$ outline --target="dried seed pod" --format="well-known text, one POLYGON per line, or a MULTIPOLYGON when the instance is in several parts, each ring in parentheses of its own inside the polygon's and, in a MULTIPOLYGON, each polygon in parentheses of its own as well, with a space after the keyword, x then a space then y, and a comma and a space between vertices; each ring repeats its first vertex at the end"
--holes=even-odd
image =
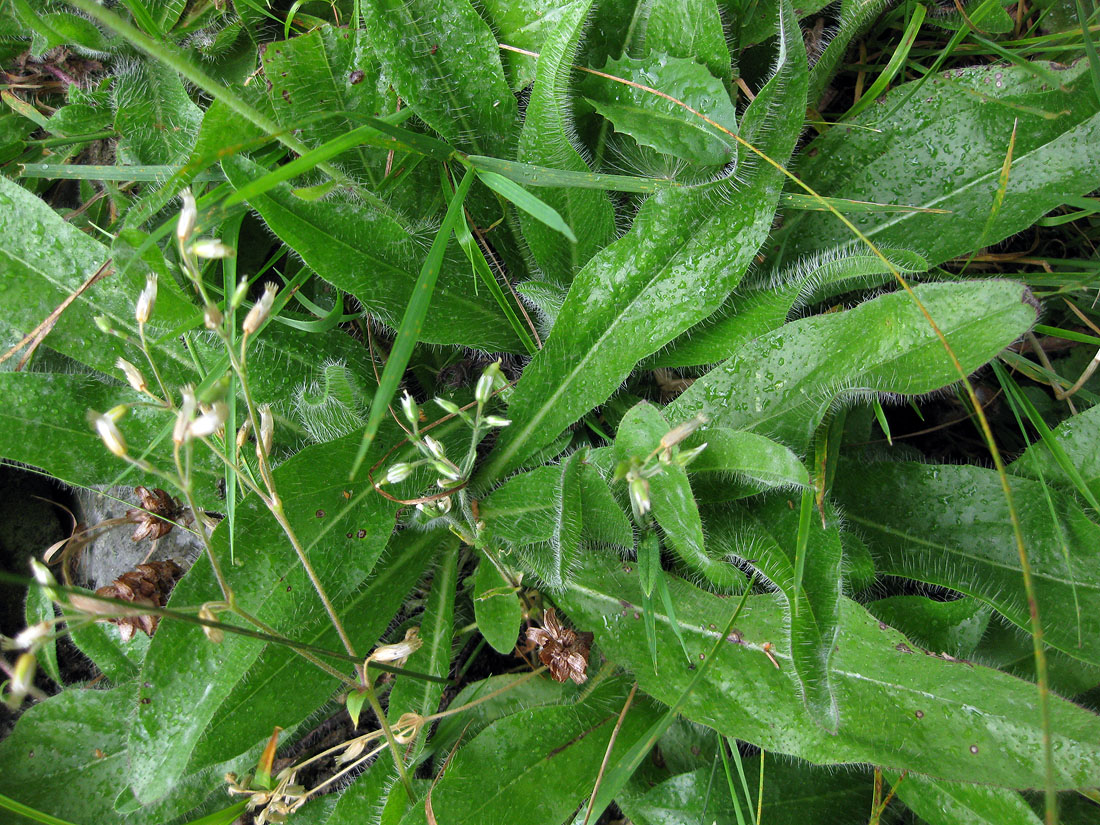
POLYGON ((569 677, 577 684, 581 684, 587 680, 586 671, 593 634, 586 632, 579 633, 561 625, 557 618, 555 609, 551 608, 546 610, 543 617, 544 628, 529 628, 526 635, 529 641, 539 646, 539 657, 541 662, 548 667, 551 675, 556 681, 563 682, 569 677))
MULTIPOLYGON (((97 595, 160 608, 165 605, 174 586, 184 573, 183 569, 172 560, 141 563, 134 570, 126 572, 109 585, 96 590, 97 595)), ((138 629, 152 637, 160 617, 153 615, 113 617, 107 620, 119 626, 123 641, 129 641, 138 629)))
POLYGON ((164 489, 156 488, 152 491, 139 485, 134 492, 140 498, 141 508, 134 508, 127 510, 125 519, 137 525, 131 538, 135 543, 147 538, 154 540, 161 538, 169 533, 173 526, 172 522, 178 519, 181 514, 181 506, 164 489))

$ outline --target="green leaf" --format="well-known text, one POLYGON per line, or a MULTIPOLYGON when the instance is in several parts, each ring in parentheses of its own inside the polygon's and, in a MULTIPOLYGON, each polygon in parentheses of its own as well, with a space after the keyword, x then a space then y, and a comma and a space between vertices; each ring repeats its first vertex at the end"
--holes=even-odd
MULTIPOLYGON (((686 471, 675 462, 660 465, 660 472, 647 479, 653 515, 663 532, 666 547, 675 553, 676 557, 693 572, 704 576, 715 586, 724 590, 738 592, 743 588, 745 577, 742 572, 707 550, 700 516, 686 471)), ((615 463, 636 459, 639 463, 654 453, 671 427, 655 406, 643 402, 634 406, 621 421, 614 448, 615 463)))
MULTIPOLYGON (((364 118, 395 110, 396 103, 381 77, 377 60, 371 54, 361 33, 349 29, 327 25, 306 34, 266 45, 262 52, 264 76, 268 82, 268 97, 276 119, 285 127, 300 129, 300 138, 310 146, 316 146, 352 128, 364 118), (335 113, 340 115, 301 126, 319 115, 331 115, 335 113)), ((386 156, 384 152, 366 150, 360 147, 341 154, 338 163, 350 172, 363 177, 374 188, 381 183, 385 173, 386 156)))
MULTIPOLYGON (((1100 185, 1100 123, 1095 97, 1081 90, 1088 82, 1086 61, 1059 72, 1063 88, 1051 88, 1025 68, 1000 64, 956 70, 929 78, 920 92, 895 111, 889 111, 909 94, 912 84, 902 84, 851 122, 856 128, 837 127, 816 139, 801 156, 796 173, 821 195, 949 210, 949 214, 910 212, 888 215, 869 213, 851 215, 852 222, 876 244, 914 248, 934 264, 972 251, 976 239, 986 246, 1024 229, 1048 211, 1062 204, 1067 195, 1084 195, 1100 185), (1003 204, 990 221, 1008 145, 1015 128, 1016 143, 1003 204)), ((784 229, 786 260, 849 241, 849 231, 829 214, 802 213, 784 229)))
MULTIPOLYGON (((307 202, 295 197, 285 184, 249 201, 271 229, 323 279, 358 299, 366 311, 395 330, 405 310, 416 293, 417 273, 423 261, 422 241, 391 214, 345 201, 307 202)), ((487 294, 473 295, 468 266, 458 257, 446 255, 421 333, 421 341, 439 344, 460 343, 480 349, 519 351, 519 345, 499 308, 487 294)), ((239 157, 222 161, 229 180, 238 187, 263 175, 263 168, 239 157)))
POLYGON ((841 593, 843 552, 834 514, 828 512, 830 525, 824 528, 815 512, 811 518, 809 537, 804 560, 798 558, 799 512, 785 496, 773 495, 751 505, 737 506, 732 512, 716 511, 706 520, 712 548, 721 548, 723 558, 742 560, 782 594, 789 617, 788 646, 803 698, 811 718, 831 732, 847 720, 840 719, 830 666, 837 642, 841 593))
POLYGON ((572 243, 577 243, 577 239, 570 227, 556 210, 544 201, 533 195, 511 180, 495 173, 486 171, 478 171, 477 176, 486 186, 547 227, 561 234, 572 243))
POLYGON ((475 576, 473 600, 475 617, 480 631, 488 643, 500 654, 511 654, 516 645, 523 616, 523 610, 514 587, 505 580, 495 566, 484 556, 479 563, 475 576))
MULTIPOLYGON (((517 386, 508 412, 513 424, 502 435, 479 479, 483 483, 499 478, 537 450, 553 441, 564 428, 610 396, 641 358, 647 356, 714 311, 737 284, 770 227, 780 186, 774 169, 755 167, 747 185, 740 188, 729 178, 696 187, 658 192, 644 203, 627 235, 602 250, 577 274, 546 345, 532 359, 517 386)), ((801 36, 790 14, 784 40, 788 44, 777 72, 751 106, 768 107, 780 97, 787 108, 769 112, 770 130, 763 148, 780 161, 787 159, 800 128, 804 105, 805 57, 801 36)))
POLYGON ((896 774, 886 776, 900 800, 929 825, 955 825, 962 822, 978 825, 1038 825, 1041 821, 1019 793, 1010 789, 971 784, 954 783, 910 774, 901 779, 896 774))
MULTIPOLYGON (((847 291, 878 286, 890 279, 890 272, 881 259, 860 245, 851 244, 830 251, 826 254, 814 254, 769 277, 755 279, 731 298, 726 306, 651 359, 653 366, 680 367, 712 364, 729 357, 748 341, 782 326, 794 311, 847 291)), ((922 257, 906 250, 885 248, 880 250, 899 271, 905 273, 926 271, 929 265, 922 257)))
POLYGON ((787 447, 758 434, 721 427, 707 427, 687 442, 690 447, 696 446, 696 442, 705 442, 707 448, 686 467, 691 474, 705 472, 733 474, 736 480, 747 488, 745 495, 774 488, 804 488, 810 485, 809 474, 801 460, 787 447))
MULTIPOLYGON (((671 420, 683 420, 697 414, 705 414, 715 425, 761 432, 800 451, 805 449, 825 413, 837 400, 869 392, 886 392, 904 395, 923 394, 953 383, 959 376, 942 345, 907 294, 893 293, 863 303, 849 311, 816 316, 792 322, 741 347, 735 355, 690 386, 666 411, 671 420)), ((927 284, 916 287, 916 293, 944 333, 966 373, 974 371, 1027 330, 1037 317, 1030 293, 1021 285, 1008 281, 927 284)))
MULTIPOLYGON (((903 463, 879 463, 839 472, 833 491, 872 550, 879 572, 937 584, 980 598, 1021 628, 1030 629, 1028 604, 1004 493, 996 472, 981 467, 903 463), (964 509, 954 503, 967 502, 964 509)), ((1052 489, 1053 514, 1040 482, 1009 478, 1029 557, 1045 642, 1076 658, 1100 665, 1100 562, 1094 549, 1100 545, 1100 529, 1071 498, 1052 489)))
MULTIPOLYGON (((593 0, 585 0, 563 7, 541 45, 534 85, 527 108, 518 148, 518 159, 529 164, 547 166, 583 174, 590 173, 590 169, 573 144, 575 127, 570 118, 567 103, 570 89, 571 67, 593 0)), ((542 192, 542 198, 563 217, 567 224, 578 229, 581 238, 570 241, 521 214, 520 221, 524 237, 544 274, 556 284, 568 285, 576 272, 615 237, 614 215, 610 200, 604 192, 569 188, 552 188, 542 192)), ((505 40, 514 45, 521 45, 512 40, 505 40)))
MULTIPOLYGON (((221 644, 211 644, 197 627, 166 621, 158 629, 142 669, 140 702, 130 730, 131 784, 139 800, 146 804, 168 793, 214 720, 226 733, 208 740, 210 748, 234 756, 263 738, 281 714, 294 725, 332 694, 333 680, 308 667, 299 672, 295 654, 282 646, 270 648, 260 641, 229 634, 221 644), (264 704, 250 705, 249 677, 270 697, 264 704)), ((366 487, 347 501, 343 494, 348 452, 358 436, 304 449, 273 472, 288 518, 337 611, 366 631, 375 623, 379 636, 403 599, 391 580, 381 591, 396 601, 392 613, 386 604, 360 601, 360 589, 386 544, 393 525, 393 506, 366 487)), ((213 534, 213 545, 241 607, 291 638, 322 639, 331 650, 338 650, 328 620, 295 553, 279 525, 253 495, 238 504, 234 530, 250 540, 236 542, 236 564, 228 568, 228 537, 225 524, 213 534)), ((222 598, 208 561, 203 555, 175 588, 170 605, 195 605, 222 598)))
POLYGON ((1094 497, 1100 499, 1100 406, 1095 406, 1063 421, 1052 433, 1055 449, 1060 449, 1061 455, 1055 455, 1050 446, 1043 441, 1038 441, 1028 447, 1024 454, 1009 466, 1009 471, 1015 475, 1038 479, 1040 471, 1046 482, 1071 490, 1075 488, 1076 481, 1074 474, 1082 480, 1094 497))
MULTIPOLYGON (((437 822, 514 822, 517 800, 536 789, 539 803, 526 809, 522 820, 529 825, 561 825, 591 791, 626 694, 626 681, 620 679, 580 704, 535 708, 515 713, 493 723, 462 745, 432 792, 432 806, 437 822)), ((620 728, 611 759, 625 752, 657 716, 653 708, 637 697, 620 728)), ((424 804, 416 804, 402 822, 408 825, 425 821, 424 804)))
POLYGON ((352 722, 354 728, 358 728, 360 715, 362 708, 366 701, 367 697, 365 689, 361 690, 354 690, 348 694, 345 703, 345 707, 352 722))
MULTIPOLYGON (((872 784, 871 778, 854 773, 840 773, 818 769, 804 763, 796 764, 769 754, 765 761, 764 776, 765 785, 761 821, 770 825, 805 825, 809 823, 843 822, 854 821, 854 812, 870 809, 872 784)), ((732 823, 738 820, 728 791, 717 777, 711 782, 712 768, 708 766, 673 776, 650 788, 633 782, 630 791, 616 799, 623 811, 635 825, 672 825, 676 823, 732 823)), ((755 795, 759 780, 759 758, 749 758, 744 760, 747 783, 755 795)), ((751 807, 755 813, 755 798, 751 807)))
POLYGON ((366 32, 374 52, 398 95, 416 110, 418 116, 449 143, 469 153, 512 157, 518 119, 517 105, 502 71, 497 43, 490 30, 467 0, 432 2, 425 0, 371 0, 362 4, 366 32))
POLYGON ((94 663, 99 669, 115 686, 131 681, 138 675, 143 660, 151 640, 139 633, 126 642, 122 642, 117 627, 111 624, 98 622, 82 627, 73 628, 70 633, 70 637, 75 646, 94 663))
MULTIPOLYGON (((300 723, 325 703, 335 690, 343 686, 285 647, 269 645, 218 708, 217 718, 208 724, 206 736, 195 749, 188 770, 195 771, 228 758, 266 739, 273 723, 288 729, 300 723), (295 685, 295 694, 291 702, 286 697, 287 685, 295 685)), ((450 544, 451 537, 437 532, 396 535, 370 576, 353 594, 345 594, 337 606, 337 612, 349 636, 364 647, 363 656, 378 642, 440 547, 450 544)), ((309 623, 302 621, 287 635, 334 651, 341 650, 340 640, 323 614, 318 613, 309 623)), ((359 544, 355 554, 370 552, 356 530, 351 541, 359 544)), ((353 581, 359 573, 349 564, 349 575, 353 581)), ((247 523, 242 521, 238 529, 247 530, 247 523)), ((350 675, 348 664, 341 668, 350 675)), ((354 523, 363 524, 362 515, 354 523)))
POLYGON ((708 165, 724 165, 736 159, 737 149, 734 139, 707 121, 712 121, 734 134, 738 133, 736 111, 723 84, 703 66, 689 58, 673 57, 663 53, 653 53, 642 59, 627 57, 608 61, 601 71, 634 84, 628 85, 600 76, 588 76, 579 87, 586 100, 603 116, 612 122, 616 131, 628 134, 638 142, 661 152, 690 162, 708 165), (654 94, 648 89, 654 89, 675 99, 678 103, 654 94))
MULTIPOLYGON (((787 754, 819 764, 868 763, 960 781, 973 781, 1020 788, 1043 786, 1042 732, 1035 708, 1035 686, 987 668, 949 661, 909 650, 902 635, 881 625, 859 605, 844 598, 840 603, 838 647, 832 662, 833 686, 842 725, 831 735, 806 712, 786 642, 786 611, 775 596, 752 596, 737 627, 741 643, 728 642, 680 710, 685 717, 774 752, 787 754), (776 669, 760 648, 771 641, 780 669, 776 669)), ((626 572, 620 562, 588 558, 559 602, 574 624, 594 630, 597 642, 617 664, 632 672, 643 690, 668 705, 677 700, 694 674, 685 663, 666 617, 657 616, 659 675, 652 674, 642 622, 633 617, 641 596, 636 574, 626 572)), ((1058 788, 1094 786, 1100 738, 1100 717, 1066 701, 1052 697, 1052 730, 1056 739, 1055 782, 1058 788)), ((718 631, 715 626, 733 612, 733 600, 704 592, 669 576, 681 630, 694 653, 711 649, 718 631)))
MULTIPOLYGON (((12 733, 0 745, 0 773, 3 793, 39 811, 76 824, 121 821, 115 806, 120 793, 129 795, 127 781, 130 772, 125 730, 119 723, 132 710, 133 692, 129 686, 106 691, 74 687, 27 709, 12 733)), ((142 825, 172 820, 202 803, 220 783, 221 776, 211 773, 182 777, 168 798, 156 806, 136 810, 127 821, 142 825)), ((241 770, 241 765, 226 765, 220 769, 241 770)), ((38 820, 18 818, 20 825, 38 820)))
MULTIPOLYGON (((721 17, 715 0, 656 0, 651 5, 645 28, 645 46, 649 52, 664 52, 675 58, 690 59, 705 66, 711 75, 724 83, 731 82, 731 60, 721 17)), ((658 87, 667 92, 671 90, 658 87)))
POLYGON ((132 63, 129 71, 118 76, 114 83, 115 115, 115 129, 122 136, 118 144, 118 161, 125 164, 177 164, 185 161, 196 138, 202 119, 202 113, 189 97, 177 72, 154 61, 132 63))
MULTIPOLYGON (((454 536, 448 538, 448 546, 442 551, 433 575, 430 594, 420 625, 420 636, 424 644, 411 659, 411 667, 419 672, 446 678, 451 666, 455 601, 459 544, 454 536)), ((398 676, 389 696, 387 712, 395 722, 404 713, 413 713, 425 716, 436 713, 446 685, 408 676, 398 676)), ((424 736, 414 745, 417 752, 424 748, 424 736)))
MULTIPOLYGON (((138 471, 110 453, 87 420, 88 410, 103 412, 121 403, 135 404, 132 412, 117 423, 133 454, 140 455, 170 426, 173 419, 142 406, 144 399, 128 387, 104 382, 102 378, 76 374, 11 372, 0 374, 0 390, 6 402, 0 410, 0 456, 42 468, 56 478, 80 486, 111 483, 124 476, 128 483, 157 487, 163 484, 159 477, 138 471)), ((198 461, 195 467, 196 485, 212 486, 219 475, 208 461, 198 461)), ((149 456, 169 467, 171 460, 170 444, 149 456)))
POLYGON ((879 619, 904 633, 911 640, 923 647, 937 653, 947 653, 958 658, 970 657, 989 628, 990 608, 980 600, 970 597, 947 601, 934 601, 924 596, 900 595, 877 600, 867 604, 867 609, 879 619))

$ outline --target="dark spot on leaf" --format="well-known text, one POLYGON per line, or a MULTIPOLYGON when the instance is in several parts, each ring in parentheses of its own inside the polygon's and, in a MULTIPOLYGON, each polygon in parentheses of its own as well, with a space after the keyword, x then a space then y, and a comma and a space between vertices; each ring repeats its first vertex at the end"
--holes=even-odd
POLYGON ((632 567, 629 565, 624 565, 623 567, 624 571, 628 573, 632 572, 632 567))
POLYGON ((726 638, 726 641, 736 644, 743 644, 743 635, 741 631, 737 629, 733 629, 726 638))
POLYGON ((633 616, 635 620, 637 620, 641 618, 639 613, 638 612, 634 612, 633 616))
POLYGON ((881 630, 885 630, 889 627, 886 624, 880 621, 878 625, 881 630))
POLYGON ((286 588, 286 592, 291 592, 292 588, 292 586, 288 585, 286 588))
POLYGON ((142 704, 147 705, 151 703, 151 699, 148 697, 142 697, 140 701, 141 703, 142 704))
POLYGON ((351 85, 355 85, 363 81, 365 75, 362 70, 355 70, 350 74, 349 78, 349 82, 351 85))
POLYGON ((895 649, 899 651, 910 654, 914 652, 906 643, 900 643, 895 646, 895 649))
POLYGON ((925 716, 923 711, 919 709, 915 711, 915 715, 917 719, 921 719, 925 716))
POLYGON ((979 750, 978 746, 976 744, 972 744, 970 747, 970 752, 975 755, 978 754, 979 750))
POLYGON ((705 655, 704 653, 700 653, 697 657, 701 660, 705 660, 705 655))
POLYGON ((362 539, 366 537, 367 533, 368 532, 364 529, 360 529, 357 533, 357 538, 362 539))
POLYGON ((438 50, 439 46, 438 44, 434 44, 430 47, 429 52, 431 55, 435 55, 438 50))
POLYGON ((289 91, 285 89, 282 92, 282 96, 287 103, 291 103, 289 91))
POLYGON ((315 514, 317 518, 323 518, 325 515, 325 511, 321 509, 318 509, 315 514))
POLYGON ((352 532, 348 532, 346 535, 346 538, 351 539, 353 534, 352 532))
POLYGON ((709 623, 708 625, 709 629, 714 630, 716 629, 716 625, 712 623, 709 623))

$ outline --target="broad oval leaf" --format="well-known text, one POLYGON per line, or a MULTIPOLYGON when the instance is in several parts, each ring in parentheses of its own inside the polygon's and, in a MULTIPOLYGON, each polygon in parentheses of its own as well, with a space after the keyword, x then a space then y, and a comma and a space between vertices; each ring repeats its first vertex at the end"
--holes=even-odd
POLYGON ((473 600, 475 617, 480 631, 488 643, 499 653, 510 654, 516 646, 523 617, 523 610, 514 587, 506 581, 493 563, 487 557, 481 557, 475 576, 473 600))

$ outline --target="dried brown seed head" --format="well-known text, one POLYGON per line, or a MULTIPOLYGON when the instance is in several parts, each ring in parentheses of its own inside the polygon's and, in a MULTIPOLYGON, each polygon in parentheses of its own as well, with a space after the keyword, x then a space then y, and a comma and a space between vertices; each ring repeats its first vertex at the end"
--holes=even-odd
POLYGON ((554 609, 550 607, 544 614, 542 628, 530 627, 527 632, 527 640, 539 646, 539 657, 541 662, 548 667, 551 675, 556 681, 563 682, 567 679, 571 679, 577 684, 581 684, 587 680, 586 672, 593 634, 585 632, 578 633, 570 628, 565 627, 559 622, 554 609))

